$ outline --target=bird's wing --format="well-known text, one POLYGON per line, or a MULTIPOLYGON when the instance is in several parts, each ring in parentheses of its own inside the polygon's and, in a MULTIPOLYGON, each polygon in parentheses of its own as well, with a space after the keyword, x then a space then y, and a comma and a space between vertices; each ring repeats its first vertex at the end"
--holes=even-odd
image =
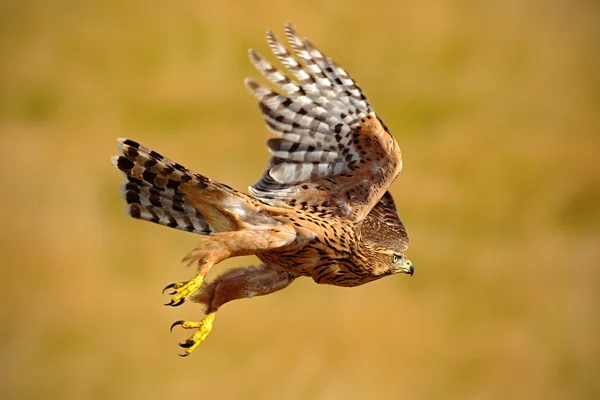
POLYGON ((361 225, 360 232, 364 240, 376 243, 385 247, 396 251, 401 254, 407 249, 409 240, 405 228, 398 215, 392 196, 388 190, 382 197, 364 219, 361 225))
POLYGON ((291 52, 268 30, 267 41, 273 53, 294 77, 295 81, 254 51, 248 51, 251 62, 269 81, 280 88, 285 94, 278 93, 249 79, 246 80, 246 85, 259 101, 259 105, 269 129, 279 137, 268 140, 267 144, 272 156, 261 179, 249 189, 252 195, 270 204, 286 203, 291 206, 361 221, 379 200, 402 169, 401 153, 397 142, 373 110, 361 90, 347 72, 325 56, 306 39, 301 38, 289 22, 285 30, 291 52))

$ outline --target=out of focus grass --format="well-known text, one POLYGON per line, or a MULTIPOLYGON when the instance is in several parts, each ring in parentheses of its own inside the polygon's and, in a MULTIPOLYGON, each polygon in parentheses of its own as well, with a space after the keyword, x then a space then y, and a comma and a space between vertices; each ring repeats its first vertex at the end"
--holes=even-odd
MULTIPOLYGON (((367 5, 344 1, 273 2, 249 5, 228 1, 4 2, 0 3, 0 142, 3 188, 0 205, 3 299, 0 311, 0 397, 8 399, 117 399, 194 397, 216 399, 487 398, 588 399, 600 397, 600 298, 600 123, 598 6, 591 1, 395 2, 373 0, 367 5), (280 34, 287 19, 355 76, 404 149, 405 170, 392 189, 412 239, 409 255, 417 266, 414 278, 393 277, 351 290, 316 285, 304 278, 277 295, 229 304, 220 311, 213 334, 189 359, 178 359, 176 341, 185 339, 184 332, 168 333, 173 320, 200 318, 196 304, 166 309, 160 290, 165 285, 191 276, 177 261, 198 242, 195 236, 125 218, 117 190, 121 177, 109 163, 118 136, 131 137, 200 172, 242 189, 256 181, 266 163, 266 132, 254 101, 241 84, 244 76, 258 77, 245 58, 248 47, 267 53, 262 31, 270 27, 280 34)), ((227 260, 224 267, 254 263, 256 259, 227 260)))

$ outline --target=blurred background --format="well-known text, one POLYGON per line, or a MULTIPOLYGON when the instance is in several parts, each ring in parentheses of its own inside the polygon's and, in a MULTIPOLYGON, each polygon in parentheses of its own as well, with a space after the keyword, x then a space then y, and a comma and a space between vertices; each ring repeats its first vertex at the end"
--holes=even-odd
MULTIPOLYGON (((599 7, 595 1, 574 1, 384 1, 279 1, 253 5, 229 1, 25 1, 0 2, 0 163, 5 181, 0 199, 0 235, 2 298, 0 313, 0 397, 4 399, 142 399, 189 397, 209 399, 358 399, 373 398, 444 399, 588 399, 600 397, 600 120, 600 62, 599 7), (396 276, 351 289, 315 285, 310 279, 300 279, 279 294, 229 304, 220 310, 212 335, 188 359, 179 359, 177 342, 188 338, 190 331, 168 329, 173 320, 202 318, 198 304, 167 308, 160 290, 168 283, 189 279, 193 273, 178 262, 200 240, 197 236, 125 217, 118 189, 122 177, 108 161, 116 152, 116 137, 130 137, 191 168, 243 191, 257 180, 266 164, 268 135, 255 102, 241 83, 246 76, 259 77, 247 60, 248 47, 268 54, 263 32, 269 27, 281 36, 286 19, 355 77, 402 146, 406 168, 391 190, 412 239, 408 254, 417 267, 414 277, 396 276)), ((258 262, 249 257, 229 260, 211 272, 258 262)))

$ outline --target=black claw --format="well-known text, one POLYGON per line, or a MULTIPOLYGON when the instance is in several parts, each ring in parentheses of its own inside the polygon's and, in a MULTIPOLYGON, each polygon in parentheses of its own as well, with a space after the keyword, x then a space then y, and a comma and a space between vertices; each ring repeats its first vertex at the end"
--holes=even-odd
POLYGON ((163 304, 166 306, 170 306, 174 307, 178 306, 182 304, 186 301, 185 297, 184 299, 181 299, 177 302, 173 302, 173 299, 168 303, 163 304))
MULTIPOLYGON (((175 283, 173 283, 168 285, 162 290, 162 294, 164 294, 166 290, 174 287, 175 285, 175 283)), ((169 294, 173 294, 175 293, 171 293, 169 294)))
POLYGON ((180 325, 181 325, 186 321, 182 320, 179 320, 175 322, 171 325, 170 330, 171 333, 172 331, 172 330, 175 326, 180 325))
POLYGON ((187 300, 184 298, 182 299, 181 299, 177 302, 172 304, 173 308, 174 307, 178 306, 182 304, 187 300))
POLYGON ((179 346, 183 348, 189 348, 193 346, 196 342, 194 341, 189 340, 183 343, 179 343, 179 346))
POLYGON ((181 357, 185 357, 189 356, 190 353, 186 353, 182 354, 177 354, 181 357))

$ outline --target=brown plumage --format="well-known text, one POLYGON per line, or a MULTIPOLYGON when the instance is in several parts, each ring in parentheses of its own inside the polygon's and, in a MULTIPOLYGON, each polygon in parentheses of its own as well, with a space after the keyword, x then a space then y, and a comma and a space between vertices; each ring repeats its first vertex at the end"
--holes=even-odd
POLYGON ((118 139, 121 156, 113 156, 113 164, 126 175, 122 189, 129 216, 207 236, 184 260, 198 264, 198 273, 192 280, 166 286, 175 290, 170 305, 178 305, 191 297, 205 306, 207 317, 201 322, 179 321, 172 325, 198 330, 183 345, 187 356, 210 333, 216 310, 228 301, 268 294, 286 287, 298 276, 311 276, 316 282, 341 286, 356 286, 399 272, 413 274, 413 265, 403 254, 409 244, 406 232, 399 218, 391 195, 387 190, 402 168, 401 152, 394 138, 373 110, 361 90, 347 72, 326 57, 306 39, 302 39, 288 22, 285 33, 292 50, 288 50, 271 32, 267 32, 267 40, 272 52, 293 76, 294 80, 276 68, 253 50, 249 52, 250 62, 272 83, 281 89, 283 94, 275 92, 251 80, 246 80, 247 87, 257 99, 268 128, 278 136, 267 143, 272 156, 261 179, 249 189, 251 197, 194 172, 129 139, 118 139), (205 284, 204 278, 212 266, 230 257, 254 254, 262 261, 263 265, 231 270, 205 284))

